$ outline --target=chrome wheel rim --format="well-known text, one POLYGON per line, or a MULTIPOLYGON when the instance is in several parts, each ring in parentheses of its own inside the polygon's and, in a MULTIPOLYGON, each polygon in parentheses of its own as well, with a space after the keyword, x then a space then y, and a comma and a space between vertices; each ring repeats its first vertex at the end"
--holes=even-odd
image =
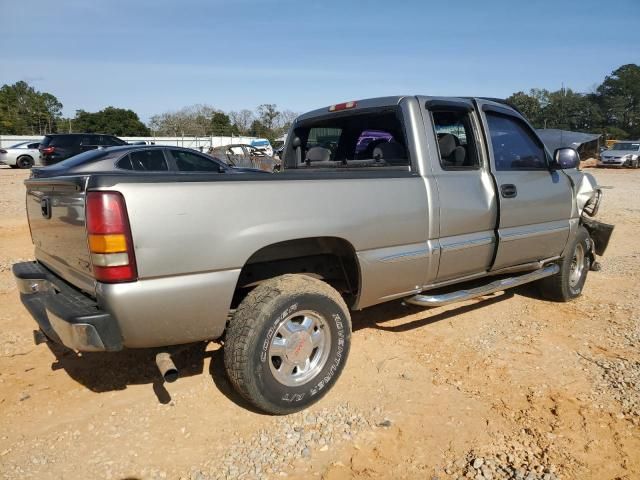
POLYGON ((326 364, 331 348, 331 340, 330 329, 324 318, 316 312, 307 310, 297 312, 287 317, 279 323, 271 340, 268 352, 268 360, 271 372, 276 380, 283 385, 292 387, 304 384, 319 374, 326 364))
POLYGON ((570 286, 575 287, 579 282, 582 276, 584 270, 585 264, 585 253, 584 248, 582 244, 578 244, 575 249, 571 264, 569 279, 570 286))

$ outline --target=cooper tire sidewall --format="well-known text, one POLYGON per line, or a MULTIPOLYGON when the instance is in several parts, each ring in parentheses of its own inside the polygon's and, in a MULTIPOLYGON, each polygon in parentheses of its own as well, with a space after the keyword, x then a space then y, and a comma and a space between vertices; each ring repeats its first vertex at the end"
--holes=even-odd
POLYGON ((303 405, 310 404, 321 398, 333 385, 337 380, 347 360, 350 344, 350 323, 347 313, 337 304, 325 296, 311 293, 302 294, 275 300, 273 307, 263 314, 268 316, 256 338, 255 354, 252 358, 251 365, 257 388, 266 401, 282 409, 298 410, 303 405), (330 330, 331 340, 330 352, 323 368, 316 376, 300 386, 291 387, 281 384, 272 374, 269 361, 268 350, 280 322, 297 311, 310 310, 321 315, 330 330))

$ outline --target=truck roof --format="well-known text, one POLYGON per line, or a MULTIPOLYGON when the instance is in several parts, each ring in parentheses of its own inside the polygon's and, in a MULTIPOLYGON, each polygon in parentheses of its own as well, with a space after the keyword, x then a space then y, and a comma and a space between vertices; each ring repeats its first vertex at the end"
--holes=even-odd
MULTIPOLYGON (((514 106, 509 104, 503 99, 484 97, 443 96, 406 95, 399 95, 395 96, 377 97, 367 99, 353 100, 356 105, 349 110, 356 111, 362 109, 388 107, 399 104, 401 100, 407 97, 422 97, 434 100, 453 101, 467 102, 475 98, 495 104, 497 106, 507 107, 520 113, 514 106)), ((307 119, 325 116, 331 112, 331 106, 327 106, 307 112, 297 117, 296 122, 303 121, 307 119)), ((342 105, 341 102, 336 105, 342 105)))

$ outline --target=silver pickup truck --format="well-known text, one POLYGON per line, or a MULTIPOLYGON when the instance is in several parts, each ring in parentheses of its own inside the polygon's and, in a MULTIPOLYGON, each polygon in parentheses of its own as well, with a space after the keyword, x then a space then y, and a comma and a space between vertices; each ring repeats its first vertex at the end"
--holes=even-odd
POLYGON ((479 98, 441 98, 421 96, 397 96, 342 103, 297 117, 288 135, 281 174, 180 171, 167 167, 134 171, 118 168, 136 163, 117 148, 85 164, 71 159, 56 166, 56 170, 26 181, 27 211, 37 260, 13 266, 22 301, 40 326, 35 336, 80 351, 116 351, 125 348, 161 347, 158 364, 163 373, 173 371, 167 347, 222 338, 227 374, 237 390, 257 408, 279 414, 297 411, 318 400, 332 387, 344 367, 350 347, 350 311, 397 299, 425 307, 437 307, 536 281, 544 298, 566 302, 580 295, 589 270, 597 268, 596 255, 603 255, 613 227, 593 220, 602 195, 592 176, 580 171, 578 153, 570 148, 549 153, 525 118, 503 102, 479 98))

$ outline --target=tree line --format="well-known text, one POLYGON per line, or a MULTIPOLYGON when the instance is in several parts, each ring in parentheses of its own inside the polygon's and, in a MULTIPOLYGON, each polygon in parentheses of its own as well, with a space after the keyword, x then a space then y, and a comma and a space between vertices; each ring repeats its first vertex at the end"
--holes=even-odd
POLYGON ((268 138, 272 141, 284 134, 298 114, 289 110, 279 111, 276 104, 262 104, 253 111, 247 109, 227 112, 202 104, 185 107, 179 110, 166 112, 152 116, 146 126, 134 111, 110 106, 97 112, 77 110, 73 118, 65 118, 62 114, 63 104, 51 93, 38 91, 24 80, 11 85, 3 85, 0 89, 0 134, 13 135, 45 135, 49 133, 104 133, 123 136, 252 136, 268 138))
MULTIPOLYGON (((65 118, 62 114, 63 104, 51 93, 38 91, 26 82, 21 81, 0 87, 0 134, 31 135, 72 132, 103 133, 125 136, 256 136, 274 140, 286 132, 298 113, 288 110, 278 110, 277 105, 266 103, 259 106, 253 111, 247 109, 226 112, 205 104, 188 106, 176 111, 171 111, 153 115, 146 126, 134 111, 110 106, 97 112, 77 110, 73 118, 65 118)), ((521 111, 536 128, 555 128, 604 134, 612 138, 640 137, 640 66, 636 64, 627 64, 616 69, 589 93, 579 93, 569 88, 551 91, 534 87, 527 92, 519 91, 505 99, 521 111)))
POLYGON ((534 88, 527 93, 519 90, 505 100, 520 110, 536 128, 552 128, 604 134, 610 138, 624 139, 640 137, 640 66, 636 64, 627 64, 616 69, 589 93, 579 93, 564 87, 556 91, 534 88))

